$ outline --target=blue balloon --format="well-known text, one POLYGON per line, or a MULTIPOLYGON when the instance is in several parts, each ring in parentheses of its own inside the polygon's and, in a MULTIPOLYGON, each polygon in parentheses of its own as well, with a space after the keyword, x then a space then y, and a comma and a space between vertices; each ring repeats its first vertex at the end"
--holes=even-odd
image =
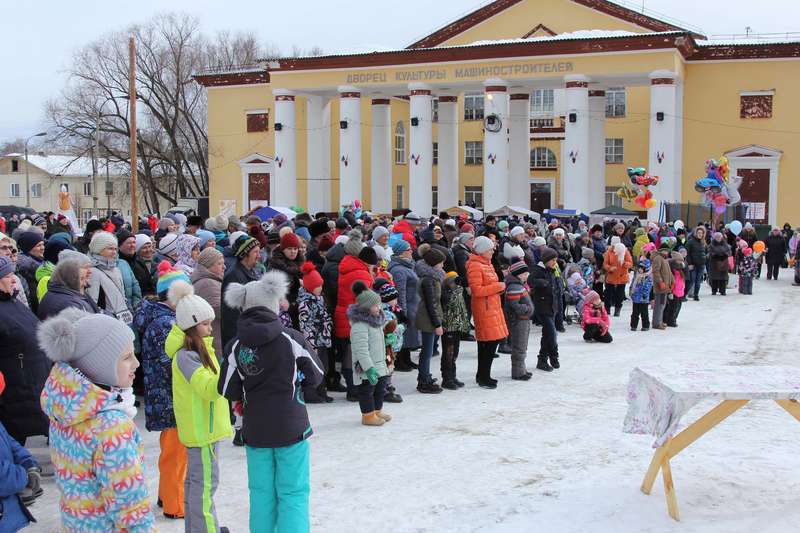
POLYGON ((730 223, 730 230, 734 235, 738 236, 741 232, 743 228, 742 224, 739 220, 735 220, 730 223))

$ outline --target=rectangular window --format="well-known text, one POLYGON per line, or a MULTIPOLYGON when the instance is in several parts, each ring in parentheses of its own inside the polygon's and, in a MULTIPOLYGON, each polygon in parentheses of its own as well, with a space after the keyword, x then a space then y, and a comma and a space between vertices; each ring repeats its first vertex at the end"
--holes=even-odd
POLYGON ((439 100, 435 98, 433 99, 432 100, 432 122, 438 122, 438 120, 439 100))
POLYGON ((615 139, 606 139, 605 149, 606 159, 606 163, 613 164, 621 164, 624 160, 624 139, 613 138, 615 139))
POLYGON ((539 117, 543 115, 552 115, 554 111, 554 89, 539 89, 533 91, 531 94, 530 107, 531 105, 531 117, 539 117))
POLYGON ((396 189, 395 208, 399 210, 404 208, 404 189, 403 185, 396 185, 396 189))
POLYGON ((483 141, 465 141, 465 165, 481 165, 483 162, 483 141))
POLYGON ((622 207, 622 199, 616 193, 618 189, 617 187, 605 187, 605 207, 622 207))
POLYGON ((113 196, 114 194, 114 186, 113 182, 109 181, 105 181, 105 195, 108 196, 113 196))
POLYGON ((405 130, 403 122, 398 122, 395 128, 394 157, 395 164, 402 165, 406 164, 406 141, 405 130))
POLYGON ((465 204, 472 207, 480 209, 484 208, 483 207, 483 188, 480 186, 465 186, 464 199, 465 204))
POLYGON ((42 195, 42 184, 40 183, 35 183, 31 185, 31 193, 32 197, 36 198, 40 198, 42 195))
POLYGON ((438 186, 432 186, 432 210, 435 214, 438 210, 438 186))
POLYGON ((484 93, 467 93, 464 97, 464 120, 483 120, 484 116, 484 93))
POLYGON ((20 184, 18 183, 10 183, 10 189, 9 196, 13 198, 17 198, 21 196, 20 191, 20 184))
POLYGON ((761 91, 759 92, 748 92, 740 94, 740 119, 761 119, 772 118, 773 110, 773 101, 774 91, 761 91))
POLYGON ((626 93, 625 88, 611 88, 606 90, 606 117, 611 118, 625 117, 626 113, 626 93))
POLYGON ((264 132, 269 130, 269 114, 267 110, 246 111, 246 118, 247 132, 264 132))
POLYGON ((438 165, 438 142, 434 142, 433 144, 432 161, 432 165, 438 165))
POLYGON ((83 195, 86 196, 91 197, 92 195, 92 182, 84 182, 83 185, 83 195))
POLYGON ((11 162, 11 172, 15 172, 13 173, 19 172, 19 160, 15 159, 12 159, 11 162))

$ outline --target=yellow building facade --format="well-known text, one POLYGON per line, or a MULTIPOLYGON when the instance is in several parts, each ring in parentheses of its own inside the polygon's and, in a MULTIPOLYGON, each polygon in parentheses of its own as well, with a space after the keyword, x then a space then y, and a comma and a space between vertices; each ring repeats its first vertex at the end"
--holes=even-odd
POLYGON ((560 207, 588 212, 616 203, 638 212, 641 208, 614 195, 627 178, 626 167, 645 167, 661 181, 651 188, 660 205, 646 213, 651 220, 659 218, 661 203, 700 202, 694 181, 705 175, 705 160, 727 155, 733 176, 742 176, 739 192, 749 220, 759 223, 800 223, 794 204, 800 196, 800 183, 790 177, 800 171, 793 149, 797 144, 800 109, 790 103, 800 81, 800 42, 713 43, 696 30, 655 19, 604 0, 498 0, 446 26, 405 49, 376 53, 266 60, 260 65, 238 70, 203 72, 195 78, 207 88, 211 211, 244 212, 258 205, 302 206, 312 212, 333 211, 358 199, 366 209, 383 213, 409 208, 424 213, 470 203, 489 211, 507 204, 537 211, 560 207))

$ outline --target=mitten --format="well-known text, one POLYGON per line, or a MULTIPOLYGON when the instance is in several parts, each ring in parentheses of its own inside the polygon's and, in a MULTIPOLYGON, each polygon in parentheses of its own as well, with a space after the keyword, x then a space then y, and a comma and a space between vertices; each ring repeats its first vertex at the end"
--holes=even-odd
POLYGON ((376 385, 378 381, 379 377, 378 373, 375 367, 370 367, 370 368, 366 370, 365 374, 367 379, 372 386, 376 385))

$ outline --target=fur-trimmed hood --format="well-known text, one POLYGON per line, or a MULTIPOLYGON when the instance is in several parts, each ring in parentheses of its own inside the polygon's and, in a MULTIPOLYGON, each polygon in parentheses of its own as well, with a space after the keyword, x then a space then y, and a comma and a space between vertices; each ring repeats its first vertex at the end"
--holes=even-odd
POLYGON ((440 282, 444 280, 445 275, 444 271, 436 269, 423 260, 418 260, 415 266, 415 271, 418 277, 422 278, 425 277, 430 277, 440 282))
POLYGON ((382 309, 378 315, 373 315, 368 309, 364 309, 355 304, 351 304, 347 310, 347 317, 352 322, 361 322, 366 324, 371 327, 382 328, 386 320, 383 310, 382 309))
POLYGON ((276 313, 278 312, 280 300, 286 296, 289 284, 288 276, 283 272, 278 270, 270 270, 265 273, 260 280, 251 282, 245 285, 233 282, 228 285, 224 296, 226 304, 232 308, 244 311, 254 307, 265 307, 276 313))

